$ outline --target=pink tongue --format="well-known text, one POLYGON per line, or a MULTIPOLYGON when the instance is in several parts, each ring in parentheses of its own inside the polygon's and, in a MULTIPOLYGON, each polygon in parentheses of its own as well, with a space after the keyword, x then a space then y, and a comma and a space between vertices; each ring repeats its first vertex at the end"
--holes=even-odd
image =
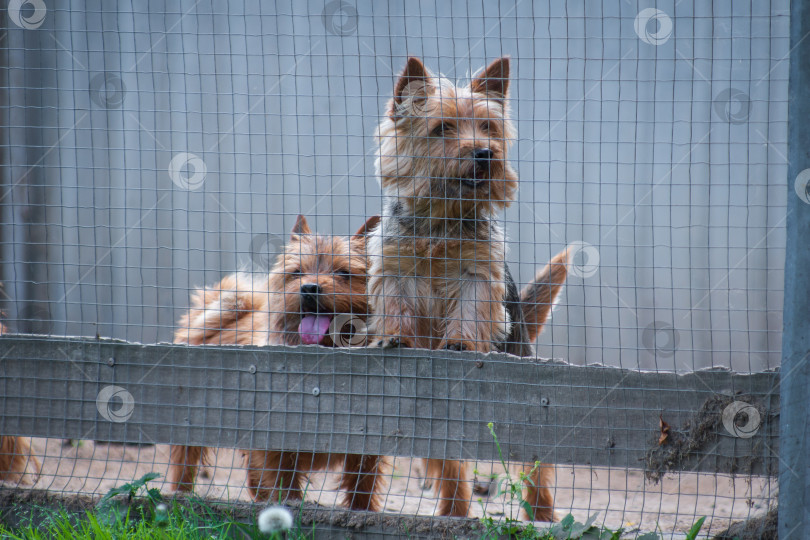
POLYGON ((300 322, 298 331, 303 344, 320 344, 329 329, 332 317, 328 315, 304 315, 300 322))

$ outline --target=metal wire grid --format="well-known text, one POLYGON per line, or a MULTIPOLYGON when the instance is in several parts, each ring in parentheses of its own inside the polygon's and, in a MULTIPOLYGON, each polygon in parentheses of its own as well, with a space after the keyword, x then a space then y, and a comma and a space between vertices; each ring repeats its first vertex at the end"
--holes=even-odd
MULTIPOLYGON (((155 484, 168 493, 169 446, 152 444, 149 428, 156 425, 172 428, 189 424, 185 416, 192 413, 194 426, 212 426, 221 447, 196 479, 195 492, 201 496, 225 503, 251 500, 245 486, 246 469, 237 449, 267 448, 237 426, 246 423, 260 427, 292 422, 284 415, 300 415, 303 428, 299 433, 284 432, 279 447, 336 448, 341 440, 358 436, 357 424, 326 426, 328 435, 312 438, 313 416, 301 415, 302 401, 318 401, 320 409, 329 410, 339 399, 360 401, 386 395, 395 386, 405 395, 448 397, 427 402, 418 412, 425 416, 443 414, 472 423, 482 416, 494 422, 502 440, 506 441, 513 426, 526 427, 527 418, 508 415, 511 405, 525 401, 531 382, 507 394, 469 394, 474 382, 492 374, 458 362, 450 371, 385 371, 384 382, 377 386, 363 382, 357 371, 338 366, 328 375, 315 376, 307 362, 291 365, 275 384, 288 389, 264 402, 245 403, 245 391, 270 386, 267 366, 251 358, 241 364, 205 361, 228 347, 204 347, 191 351, 184 366, 155 367, 159 372, 149 381, 150 392, 140 393, 131 386, 137 415, 122 423, 87 420, 88 433, 94 427, 97 441, 82 439, 74 441, 34 439, 34 453, 43 467, 34 487, 61 493, 102 493, 123 482, 153 471, 164 475, 155 484), (155 393, 162 390, 183 395, 197 389, 207 395, 206 402, 219 404, 234 378, 239 380, 239 407, 179 407, 154 414, 155 393), (353 383, 368 390, 355 394, 332 381, 351 374, 353 383), (121 438, 119 427, 125 429, 124 438, 147 446, 128 446, 102 442, 121 438), (182 386, 160 374, 173 369, 183 372, 182 386), (247 368, 248 361, 259 367, 255 376, 247 368), (481 412, 493 405, 499 414, 481 412)), ((610 467, 565 466, 573 453, 598 453, 604 446, 603 432, 593 431, 590 442, 571 437, 572 421, 553 407, 543 423, 555 432, 554 442, 539 459, 558 464, 554 489, 556 507, 577 516, 602 510, 607 525, 647 528, 658 522, 665 530, 689 525, 697 515, 705 515, 707 505, 713 505, 712 524, 719 529, 767 505, 776 486, 757 476, 732 477, 686 472, 668 476, 657 486, 644 481, 642 471, 626 469, 635 464, 617 456, 610 467)), ((386 512, 433 514, 436 498, 421 488, 427 473, 419 460, 397 458, 384 476, 386 486, 380 499, 386 512)), ((32 394, 35 383, 61 387, 52 358, 28 360, 32 374, 22 379, 19 390, 7 383, 3 388, 10 410, 21 410, 20 395, 32 394)), ((385 411, 367 407, 368 415, 356 421, 364 426, 370 439, 391 432, 378 427, 387 417, 406 423, 415 416, 412 410, 400 410, 396 401, 385 411)), ((558 395, 579 390, 566 375, 543 389, 555 402, 568 405, 583 418, 600 405, 596 398, 578 403, 566 403, 558 395)), ((311 475, 306 486, 309 499, 331 505, 339 498, 335 476, 311 475)), ((95 362, 92 354, 81 357, 66 351, 87 379, 79 382, 94 389, 96 380, 107 380, 113 371, 103 363, 95 362)), ((471 508, 471 515, 518 515, 519 508, 497 496, 484 497, 471 508)), ((464 451, 481 481, 491 472, 504 476, 501 465, 473 460, 487 439, 465 445, 464 451)), ((81 400, 71 393, 63 406, 68 420, 83 417, 81 410, 98 406, 81 400)), ((431 455, 440 456, 459 441, 439 432, 432 437, 431 455)), ((638 442, 638 448, 645 448, 651 431, 641 425, 628 435, 638 442)), ((615 397, 610 402, 613 415, 627 415, 633 406, 615 397)), ((106 414, 133 413, 111 399, 106 414)), ((418 453, 415 440, 403 439, 403 453, 418 453)), ((305 469, 312 458, 306 453, 300 456, 299 467, 305 469)), ((133 363, 123 361, 115 370, 134 370, 133 363)), ((375 454, 374 445, 363 443, 364 453, 375 454)), ((367 358, 368 373, 377 367, 373 358, 367 358)), ((716 461, 720 455, 710 451, 706 461, 716 461)), ((126 378, 125 372, 118 371, 115 379, 126 378)), ((302 360, 317 360, 304 353, 302 360)), ((35 478, 32 468, 27 481, 35 478)), ((65 423, 56 417, 50 422, 65 423)), ((511 463, 512 471, 520 464, 511 463)))
MULTIPOLYGON (((712 365, 752 373, 777 366, 781 325, 784 195, 779 181, 786 171, 787 1, 767 4, 719 6, 682 2, 653 7, 628 3, 611 7, 579 5, 419 6, 419 12, 368 3, 213 5, 184 4, 174 12, 134 3, 112 14, 97 4, 49 6, 38 27, 28 12, 6 18, 6 84, 2 207, 4 310, 11 330, 55 335, 109 336, 144 342, 171 341, 194 287, 211 285, 242 267, 266 275, 287 239, 296 215, 304 214, 318 233, 348 235, 383 206, 374 171, 374 132, 407 54, 418 54, 432 71, 463 80, 498 55, 512 54, 511 104, 518 135, 509 157, 521 177, 518 199, 503 215, 509 246, 507 261, 522 286, 556 253, 571 244, 574 257, 560 304, 539 340, 538 356, 648 370, 688 372, 712 365)), ((607 523, 683 528, 712 505, 713 528, 760 512, 773 501, 775 484, 757 476, 735 481, 720 475, 681 472, 653 487, 624 463, 619 468, 558 467, 554 492, 558 510, 583 517, 602 510, 607 523)), ((57 440, 34 440, 34 451, 44 466, 36 487, 69 493, 102 492, 145 471, 167 468, 167 447, 124 447, 88 442, 74 447, 57 440)), ((385 493, 385 509, 399 513, 432 512, 436 501, 417 487, 425 472, 416 462, 399 458, 385 493)), ((237 453, 222 449, 195 491, 216 498, 249 500, 237 453)), ((338 499, 317 474, 308 495, 330 505, 338 499)), ((460 373, 421 382, 448 385, 468 375, 460 373)), ((563 464, 567 450, 561 444, 547 461, 563 464)), ((491 496, 485 511, 509 513, 491 496)), ((211 383, 228 371, 204 373, 211 383)))

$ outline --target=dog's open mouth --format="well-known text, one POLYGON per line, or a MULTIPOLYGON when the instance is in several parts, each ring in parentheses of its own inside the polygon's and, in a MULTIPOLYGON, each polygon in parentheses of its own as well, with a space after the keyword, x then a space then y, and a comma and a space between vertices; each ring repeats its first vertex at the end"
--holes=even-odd
POLYGON ((333 318, 333 314, 316 314, 311 313, 302 315, 298 330, 300 338, 302 344, 313 345, 322 343, 327 335, 333 318))

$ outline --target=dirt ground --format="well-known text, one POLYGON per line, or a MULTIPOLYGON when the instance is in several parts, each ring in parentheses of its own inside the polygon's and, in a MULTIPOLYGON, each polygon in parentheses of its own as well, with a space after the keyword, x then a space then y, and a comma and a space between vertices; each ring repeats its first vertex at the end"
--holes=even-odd
MULTIPOLYGON (((763 478, 733 479, 727 476, 689 473, 668 476, 657 486, 645 481, 641 470, 614 469, 565 466, 557 468, 556 512, 559 517, 571 512, 579 522, 596 513, 600 514, 597 521, 613 528, 623 527, 627 530, 685 532, 699 516, 707 516, 706 525, 716 532, 728 527, 730 523, 765 513, 776 492, 776 483, 763 478)), ((71 444, 59 440, 33 439, 33 449, 42 466, 42 473, 32 486, 30 474, 28 486, 62 493, 103 494, 111 488, 140 477, 149 472, 157 472, 164 476, 156 481, 154 486, 169 491, 162 483, 168 468, 169 448, 164 445, 138 447, 102 444, 89 441, 71 444)), ((422 489, 422 470, 420 460, 396 459, 387 480, 387 488, 384 500, 385 510, 392 513, 430 515, 435 511, 436 501, 431 491, 422 489)), ((249 496, 244 486, 245 474, 239 453, 232 450, 219 449, 215 463, 205 469, 198 482, 196 493, 204 498, 249 501, 249 496)), ((335 473, 318 473, 311 476, 306 498, 327 506, 335 506, 337 499, 335 473)), ((474 502, 472 508, 473 518, 486 514, 493 517, 518 516, 517 505, 508 503, 503 496, 490 496, 474 502)), ((503 468, 489 463, 468 464, 483 474, 503 472, 503 468)))

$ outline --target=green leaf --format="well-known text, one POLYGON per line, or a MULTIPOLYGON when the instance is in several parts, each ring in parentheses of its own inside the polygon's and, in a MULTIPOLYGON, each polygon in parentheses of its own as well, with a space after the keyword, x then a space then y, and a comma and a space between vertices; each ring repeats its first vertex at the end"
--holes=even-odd
POLYGON ((110 499, 116 496, 124 494, 129 494, 132 489, 132 484, 127 483, 120 486, 111 489, 103 496, 98 505, 99 507, 103 507, 109 504, 110 499))
POLYGON ((163 496, 161 492, 158 488, 151 488, 147 490, 147 495, 150 500, 153 504, 157 504, 163 502, 163 496))
POLYGON ((593 525, 598 516, 598 512, 589 517, 589 519, 585 523, 581 523, 575 522, 570 526, 569 531, 570 538, 575 539, 582 538, 584 534, 594 528, 593 525))
POLYGON ((111 489, 106 493, 98 503, 97 507, 102 509, 110 506, 111 499, 119 495, 126 495, 131 498, 135 496, 140 489, 146 485, 146 483, 162 476, 158 473, 154 472, 150 472, 141 477, 141 478, 130 483, 126 483, 111 489))
POLYGON ((524 509, 524 510, 527 514, 529 518, 529 521, 534 521, 534 511, 531 505, 526 501, 522 499, 520 499, 520 504, 519 502, 520 507, 524 509))
POLYGON ((579 536, 573 536, 570 538, 578 538, 581 540, 602 540, 603 532, 593 526, 592 528, 585 531, 579 536))
POLYGON ((509 480, 507 477, 503 477, 498 481, 496 491, 496 496, 502 495, 508 492, 509 486, 509 480))
POLYGON ((697 536, 701 529, 706 518, 705 516, 700 518, 697 522, 693 524, 686 536, 687 540, 694 540, 697 536))
POLYGON ((156 472, 151 472, 146 474, 132 484, 138 488, 144 487, 147 482, 157 479, 162 475, 156 472))
POLYGON ((575 522, 574 518, 572 514, 568 514, 558 523, 553 524, 549 529, 549 534, 558 540, 563 540, 571 538, 570 531, 571 528, 575 522))

